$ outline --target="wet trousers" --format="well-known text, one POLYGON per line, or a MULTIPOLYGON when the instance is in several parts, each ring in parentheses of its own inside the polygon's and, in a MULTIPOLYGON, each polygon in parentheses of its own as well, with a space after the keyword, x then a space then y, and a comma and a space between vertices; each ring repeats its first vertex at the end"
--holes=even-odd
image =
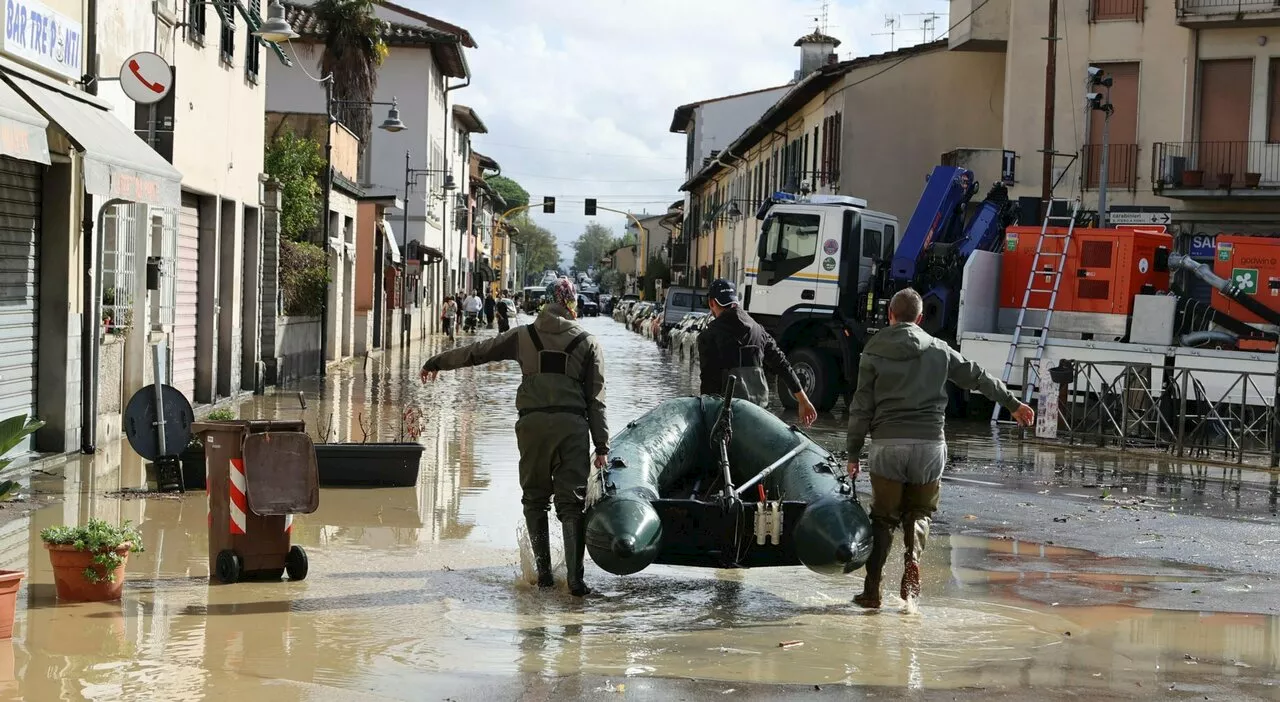
POLYGON ((538 510, 546 512, 554 500, 558 519, 563 521, 567 516, 580 515, 584 507, 583 498, 590 470, 591 456, 590 431, 585 417, 566 413, 538 413, 529 413, 518 420, 515 427, 518 448, 520 453, 519 478, 523 494, 522 501, 525 511, 538 510))

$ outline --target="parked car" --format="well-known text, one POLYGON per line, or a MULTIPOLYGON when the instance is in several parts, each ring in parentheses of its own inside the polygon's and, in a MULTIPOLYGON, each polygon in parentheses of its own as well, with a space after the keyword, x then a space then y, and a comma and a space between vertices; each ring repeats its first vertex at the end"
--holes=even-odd
POLYGON ((701 317, 706 316, 707 313, 697 312, 692 312, 686 314, 668 334, 668 346, 672 352, 682 357, 686 350, 683 345, 683 338, 695 325, 701 317))
POLYGON ((663 326, 664 314, 664 306, 659 306, 655 308, 653 316, 647 325, 647 331, 646 336, 652 339, 661 347, 665 347, 665 335, 663 326))
POLYGON ((673 286, 667 290, 664 305, 663 331, 667 332, 683 319, 685 314, 693 312, 706 312, 708 308, 708 299, 706 291, 684 286, 673 286))
POLYGON ((633 332, 640 333, 642 323, 651 313, 654 306, 652 302, 640 302, 634 305, 628 317, 628 326, 633 332))
POLYGON ((579 292, 578 299, 578 309, 580 316, 587 317, 595 317, 599 315, 599 306, 595 299, 596 294, 592 292, 579 292))
POLYGON ((687 358, 691 361, 696 362, 697 358, 697 341, 699 333, 705 328, 712 318, 710 314, 703 314, 696 320, 690 326, 680 337, 680 343, 681 347, 679 352, 682 357, 687 358))
POLYGON ((598 296, 598 301, 601 314, 612 314, 613 310, 613 296, 609 294, 605 293, 598 296))
POLYGON ((546 286, 529 286, 523 289, 522 306, 522 310, 527 314, 535 314, 540 307, 546 291, 546 286))

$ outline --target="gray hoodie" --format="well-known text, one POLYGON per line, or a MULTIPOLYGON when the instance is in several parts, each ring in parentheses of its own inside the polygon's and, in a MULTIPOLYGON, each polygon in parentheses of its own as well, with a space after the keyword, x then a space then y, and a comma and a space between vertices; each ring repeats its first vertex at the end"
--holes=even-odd
POLYGON ((868 433, 874 439, 897 439, 944 440, 945 415, 948 399, 946 384, 948 380, 964 390, 976 390, 1012 412, 1021 404, 1001 381, 993 377, 976 364, 965 359, 946 343, 931 336, 913 323, 897 323, 874 334, 862 351, 859 365, 858 386, 851 403, 847 445, 850 460, 858 458, 868 433))

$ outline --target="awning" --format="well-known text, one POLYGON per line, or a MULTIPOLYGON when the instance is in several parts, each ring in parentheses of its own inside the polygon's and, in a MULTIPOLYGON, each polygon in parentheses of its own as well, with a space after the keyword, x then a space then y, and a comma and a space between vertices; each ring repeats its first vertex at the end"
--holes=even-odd
POLYGON ((181 173, 109 112, 19 77, 9 74, 11 84, 73 140, 83 153, 85 162, 84 175, 85 190, 95 196, 157 206, 178 208, 181 203, 181 173))
POLYGON ((50 165, 50 156, 46 134, 48 121, 12 88, 6 83, 0 80, 0 155, 50 165))
POLYGON ((387 250, 393 263, 399 264, 402 260, 402 257, 394 236, 390 222, 385 217, 381 221, 381 225, 385 238, 384 246, 387 250))

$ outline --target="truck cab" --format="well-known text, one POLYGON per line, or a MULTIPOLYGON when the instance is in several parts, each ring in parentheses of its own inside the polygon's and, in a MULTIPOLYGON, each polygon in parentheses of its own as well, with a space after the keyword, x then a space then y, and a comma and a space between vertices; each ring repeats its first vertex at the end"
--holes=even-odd
MULTIPOLYGON (((778 192, 762 207, 757 217, 764 220, 755 251, 748 264, 743 307, 772 334, 789 357, 804 388, 819 411, 829 410, 850 385, 845 379, 856 377, 857 359, 868 330, 876 327, 877 295, 883 287, 880 283, 899 242, 898 220, 894 216, 869 209, 865 200, 843 196, 816 195, 804 199, 778 192)), ((795 400, 786 393, 779 393, 785 406, 794 408, 795 400)))

